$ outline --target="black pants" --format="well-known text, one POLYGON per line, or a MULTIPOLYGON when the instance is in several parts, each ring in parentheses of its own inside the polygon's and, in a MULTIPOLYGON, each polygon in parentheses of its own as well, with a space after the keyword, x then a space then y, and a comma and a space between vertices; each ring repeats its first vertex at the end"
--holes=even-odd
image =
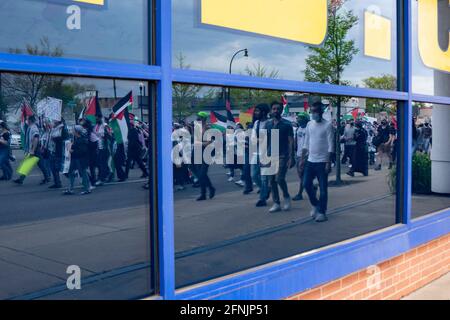
POLYGON ((209 177, 208 174, 209 165, 206 164, 202 164, 197 166, 197 172, 201 191, 201 195, 204 196, 206 195, 206 190, 207 188, 211 190, 213 187, 209 177))
POLYGON ((105 182, 107 179, 110 173, 110 171, 108 163, 109 157, 109 153, 108 149, 104 148, 105 149, 100 149, 98 152, 97 165, 98 163, 99 173, 99 179, 100 181, 105 182))
POLYGON ((326 163, 313 163, 308 161, 306 165, 304 176, 304 185, 306 192, 307 192, 312 206, 317 207, 320 213, 325 214, 327 210, 328 194, 328 173, 326 170, 326 163), (320 197, 318 200, 316 194, 316 190, 314 189, 313 182, 316 177, 319 183, 320 193, 320 197))
POLYGON ((126 164, 125 151, 124 145, 122 144, 117 144, 117 149, 113 157, 115 167, 117 174, 117 178, 120 180, 125 180, 127 177, 124 168, 126 164))
POLYGON ((271 176, 271 182, 272 198, 275 203, 280 204, 280 199, 278 187, 280 187, 282 191, 284 199, 289 199, 290 197, 286 180, 286 176, 288 169, 289 171, 288 164, 288 156, 279 156, 279 165, 278 174, 271 176))
POLYGON ((128 178, 132 162, 133 161, 137 164, 141 170, 143 174, 143 176, 148 176, 148 172, 146 167, 141 156, 141 152, 140 150, 130 149, 128 153, 126 165, 126 177, 128 178))

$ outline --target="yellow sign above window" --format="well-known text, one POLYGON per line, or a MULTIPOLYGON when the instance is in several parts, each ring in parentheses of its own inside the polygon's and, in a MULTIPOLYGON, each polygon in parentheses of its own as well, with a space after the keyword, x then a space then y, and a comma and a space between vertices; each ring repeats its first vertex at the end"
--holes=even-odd
POLYGON ((324 41, 327 33, 327 0, 201 0, 201 22, 205 24, 269 36, 314 45, 319 45, 324 41))
POLYGON ((392 24, 390 19, 381 16, 371 12, 367 11, 365 12, 364 41, 364 49, 365 55, 373 57, 387 60, 391 60, 391 26, 392 24))
MULTIPOLYGON (((442 50, 439 43, 439 32, 438 9, 438 0, 418 0, 418 42, 420 55, 424 63, 427 67, 447 72, 450 72, 450 44, 446 51, 442 50)), ((450 10, 450 8, 446 9, 450 10)))
POLYGON ((76 2, 86 3, 88 4, 99 5, 103 6, 105 1, 106 0, 72 0, 76 2))

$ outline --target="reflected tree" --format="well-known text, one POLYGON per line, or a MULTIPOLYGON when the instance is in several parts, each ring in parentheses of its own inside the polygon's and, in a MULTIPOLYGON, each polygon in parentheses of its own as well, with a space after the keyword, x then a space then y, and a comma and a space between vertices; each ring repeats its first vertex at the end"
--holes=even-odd
MULTIPOLYGON (((201 86, 196 85, 174 84, 173 87, 173 113, 174 117, 179 121, 183 120, 187 117, 192 114, 192 102, 197 96, 201 89, 201 86)), ((180 52, 176 57, 177 63, 176 67, 180 69, 190 69, 190 65, 185 63, 186 57, 180 52)))
MULTIPOLYGON (((363 80, 363 82, 367 88, 382 90, 396 90, 397 86, 397 77, 390 75, 383 75, 379 77, 371 77, 363 80)), ((377 114, 381 112, 385 112, 390 113, 393 111, 393 107, 396 105, 395 101, 386 100, 380 99, 367 99, 366 106, 366 112, 370 114, 377 114)))
MULTIPOLYGON (((359 51, 354 40, 348 38, 348 34, 351 29, 358 24, 358 17, 354 14, 352 10, 345 10, 344 5, 347 0, 332 0, 328 12, 328 31, 327 38, 321 47, 309 47, 310 53, 306 59, 306 68, 304 72, 305 81, 325 83, 336 85, 351 85, 350 81, 343 79, 343 74, 345 69, 352 61, 354 57, 359 51)), ((342 184, 341 174, 340 155, 340 148, 336 147, 336 154, 336 184, 342 184)), ((336 115, 339 120, 341 116, 341 111, 342 97, 330 98, 331 102, 336 105, 337 114, 336 115)), ((336 134, 336 146, 340 145, 340 137, 336 134)), ((340 132, 340 121, 337 121, 338 125, 337 131, 340 132)))

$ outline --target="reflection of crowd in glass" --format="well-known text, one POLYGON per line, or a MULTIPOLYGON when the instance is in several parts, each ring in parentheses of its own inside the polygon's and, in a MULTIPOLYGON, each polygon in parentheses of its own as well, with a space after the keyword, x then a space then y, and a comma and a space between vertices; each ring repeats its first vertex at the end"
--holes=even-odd
POLYGON ((417 152, 421 152, 426 154, 430 154, 432 145, 432 126, 428 119, 423 122, 419 123, 417 118, 413 118, 413 153, 417 152))
MULTIPOLYGON (((25 118, 26 129, 23 135, 22 147, 26 157, 38 157, 37 165, 41 172, 43 178, 39 185, 46 185, 53 182, 48 188, 53 189, 63 189, 61 178, 62 173, 67 177, 69 182, 64 194, 69 195, 74 194, 76 176, 81 178, 83 189, 81 195, 90 194, 94 188, 114 181, 117 176, 117 182, 123 182, 128 179, 130 170, 136 164, 142 171, 141 179, 149 177, 147 166, 149 139, 149 129, 147 124, 130 117, 130 125, 128 131, 127 143, 117 143, 112 130, 109 125, 110 118, 105 119, 101 116, 96 116, 94 123, 86 118, 80 119, 77 124, 69 129, 64 120, 58 121, 51 121, 47 119, 39 119, 32 115, 25 118)), ((15 158, 12 153, 11 142, 11 133, 6 122, 0 122, 1 135, 0 140, 0 168, 3 173, 0 180, 12 180, 13 174, 11 163, 15 158)), ((27 176, 23 174, 19 174, 18 178, 12 181, 20 185, 24 184, 27 176)), ((143 188, 149 188, 147 183, 143 188)))
MULTIPOLYGON (((292 122, 283 117, 283 106, 275 101, 271 105, 261 104, 254 108, 253 121, 245 126, 252 132, 247 135, 252 142, 260 140, 260 131, 265 129, 269 138, 271 130, 279 130, 279 141, 268 141, 267 153, 270 157, 271 143, 277 143, 279 148, 279 156, 276 160, 278 169, 276 174, 268 174, 268 168, 260 163, 262 149, 250 155, 247 141, 243 164, 238 164, 235 157, 234 162, 225 164, 229 182, 234 182, 242 188, 245 195, 252 193, 256 186, 259 195, 255 207, 264 207, 268 205, 268 200, 272 197, 273 204, 270 209, 270 213, 291 210, 291 201, 303 201, 303 192, 307 193, 312 206, 311 217, 318 222, 327 221, 328 183, 328 176, 337 161, 348 165, 348 175, 354 177, 356 172, 368 177, 370 165, 377 171, 381 171, 383 166, 390 169, 396 163, 397 143, 397 130, 395 118, 390 122, 386 119, 372 122, 363 117, 341 122, 339 133, 336 120, 328 121, 323 116, 326 106, 317 98, 310 108, 310 113, 304 112, 298 114, 296 121, 292 122), (291 198, 286 181, 288 170, 295 167, 299 181, 299 186, 295 195, 291 198), (339 140, 338 145, 341 149, 342 159, 336 160, 336 144, 339 140), (235 178, 238 170, 240 171, 240 178, 235 178)), ((184 190, 186 185, 192 183, 194 187, 200 187, 199 201, 207 200, 207 190, 211 199, 217 194, 208 175, 208 164, 204 163, 196 165, 182 163, 174 166, 174 183, 177 191, 184 190)), ((235 148, 239 134, 245 127, 238 123, 226 128, 235 134, 224 134, 224 150, 235 148)), ((191 134, 192 142, 195 123, 174 123, 174 130, 181 129, 191 134)), ((209 113, 200 112, 197 116, 197 121, 202 123, 204 130, 208 128, 207 121, 209 113)), ((211 142, 202 142, 205 146, 211 142)), ((174 141, 175 145, 181 141, 174 141)))

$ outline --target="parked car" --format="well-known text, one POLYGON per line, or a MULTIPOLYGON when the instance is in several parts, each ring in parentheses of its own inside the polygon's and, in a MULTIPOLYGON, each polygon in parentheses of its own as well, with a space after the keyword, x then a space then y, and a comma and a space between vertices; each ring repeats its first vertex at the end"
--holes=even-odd
POLYGON ((14 149, 20 149, 21 147, 21 135, 17 134, 12 134, 11 137, 11 148, 14 149))

